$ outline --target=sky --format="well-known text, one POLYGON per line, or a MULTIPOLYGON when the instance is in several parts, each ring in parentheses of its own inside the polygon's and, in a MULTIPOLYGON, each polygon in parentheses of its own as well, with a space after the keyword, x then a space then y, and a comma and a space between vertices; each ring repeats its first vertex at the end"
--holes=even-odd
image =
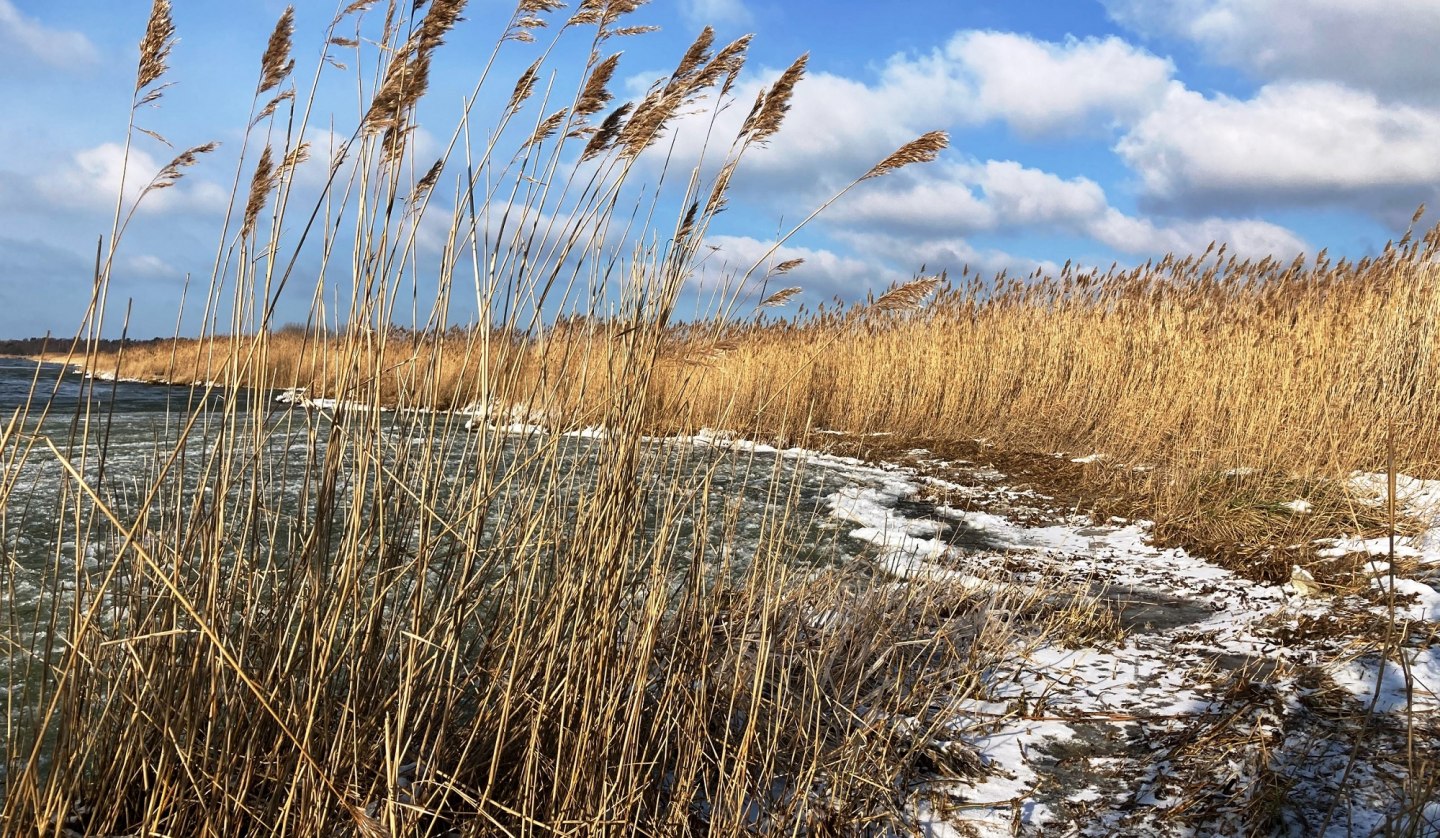
MULTIPOLYGON (((730 208, 711 227, 709 272, 766 256, 775 238, 900 145, 929 130, 948 131, 951 145, 938 160, 857 185, 768 258, 806 260, 785 281, 805 288, 801 301, 856 300, 921 272, 1056 271, 1062 264, 1133 266, 1166 254, 1203 253, 1213 240, 1244 256, 1290 259, 1324 249, 1333 257, 1364 258, 1403 234, 1420 203, 1440 204, 1440 65, 1432 56, 1440 35, 1440 2, 1418 0, 914 0, 901 6, 864 0, 653 0, 631 17, 659 31, 627 39, 613 89, 621 98, 638 96, 670 69, 704 24, 714 26, 721 44, 748 32, 755 35, 736 95, 744 103, 804 52, 810 61, 781 132, 745 160, 732 185, 730 208)), ((110 235, 147 0, 0 0, 0 79, 8 114, 0 124, 0 337, 74 334, 89 298, 97 238, 110 235)), ((130 308, 129 334, 145 337, 195 329, 194 312, 216 261, 262 50, 286 4, 277 0, 173 0, 177 42, 162 100, 140 111, 137 122, 180 148, 220 141, 176 186, 145 198, 122 240, 112 271, 110 334, 130 308)), ((458 105, 474 86, 509 11, 497 3, 473 3, 440 52, 415 136, 415 159, 432 160, 457 125, 458 105)), ((353 81, 363 66, 324 70, 312 124, 346 137, 362 109, 353 81)), ((327 0, 296 0, 295 81, 303 97, 317 69, 324 31, 339 7, 327 0)), ((507 43, 475 114, 498 108, 541 44, 507 43)), ((127 196, 176 152, 139 133, 132 147, 127 196)), ((281 319, 305 319, 320 266, 307 251, 297 267, 308 278, 281 307, 281 319)), ((679 125, 669 148, 680 157, 698 152, 696 132, 679 125)), ((416 252, 419 273, 440 254, 433 241, 416 252)), ((742 118, 744 106, 721 113, 720 130, 742 118)), ((709 280, 701 276, 691 297, 703 299, 709 280)))

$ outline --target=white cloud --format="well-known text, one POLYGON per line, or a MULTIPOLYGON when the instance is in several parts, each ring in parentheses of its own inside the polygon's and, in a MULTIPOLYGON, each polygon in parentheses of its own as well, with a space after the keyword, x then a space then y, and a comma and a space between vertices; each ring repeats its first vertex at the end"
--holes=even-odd
POLYGON ((836 294, 851 299, 863 296, 866 291, 884 287, 900 276, 896 272, 872 260, 840 255, 830 250, 788 245, 771 250, 774 243, 746 236, 716 235, 707 238, 706 243, 718 249, 704 263, 694 282, 697 289, 710 294, 736 291, 733 286, 739 275, 758 262, 762 267, 752 276, 744 294, 756 294, 764 280, 767 268, 792 259, 803 259, 804 263, 792 271, 770 280, 766 290, 771 291, 795 284, 804 288, 806 296, 815 300, 824 300, 836 294))
POLYGON ((1154 220, 1126 215, 1110 205, 1101 185, 1085 177, 1066 178, 1012 161, 989 161, 982 164, 949 164, 928 171, 923 175, 874 187, 836 208, 827 220, 851 232, 867 232, 866 245, 875 247, 880 233, 904 242, 926 242, 925 247, 948 249, 950 259, 977 254, 958 242, 965 237, 983 234, 1060 234, 1088 237, 1120 253, 1143 257, 1200 252, 1212 241, 1226 242, 1236 255, 1292 257, 1305 249, 1305 242, 1286 228, 1260 220, 1223 218, 1154 220))
POLYGON ((123 257, 119 265, 120 273, 135 279, 173 279, 182 276, 182 272, 177 268, 159 257, 152 254, 137 254, 123 257))
MULTIPOLYGON (((860 175, 902 145, 926 131, 941 129, 968 120, 970 95, 964 82, 953 74, 954 68, 938 60, 892 61, 873 85, 830 73, 813 73, 799 85, 780 133, 772 140, 769 148, 756 151, 745 163, 751 173, 763 173, 771 184, 775 177, 818 185, 830 191, 860 175)), ((745 114, 745 108, 733 108, 725 115, 737 123, 745 114)), ((740 93, 740 101, 747 104, 754 95, 754 88, 740 93)))
POLYGON ((1175 70, 1172 63, 1115 37, 1078 39, 1070 38, 1062 44, 1042 41, 1018 34, 988 31, 971 31, 955 36, 946 48, 946 55, 957 62, 976 89, 979 117, 1004 120, 1024 135, 1081 134, 1095 124, 1132 119, 1160 101, 1175 70))
POLYGON ((1107 206, 1103 189, 1095 182, 1082 177, 1067 180, 1048 172, 1023 166, 1014 161, 989 161, 984 165, 979 182, 990 205, 994 207, 999 218, 1007 225, 1020 226, 1074 223, 1094 216, 1107 206))
POLYGON ((753 22, 753 15, 742 0, 684 0, 683 7, 686 20, 696 26, 710 25, 719 27, 730 26, 746 26, 753 22))
POLYGON ((984 200, 978 192, 978 182, 969 175, 971 168, 957 164, 946 164, 937 176, 896 178, 865 185, 848 196, 822 216, 825 223, 882 227, 889 230, 925 231, 960 235, 994 229, 999 222, 997 208, 984 200))
POLYGON ((966 268, 972 274, 988 277, 1004 272, 1013 276, 1027 276, 1037 271, 1053 274, 1060 272, 1060 265, 1052 261, 1035 259, 994 248, 980 247, 960 236, 943 236, 913 240, 861 230, 849 230, 836 235, 856 250, 882 257, 906 267, 907 272, 896 278, 908 278, 923 269, 928 275, 946 271, 952 279, 958 278, 966 268))
MULTIPOLYGON (((126 206, 138 198, 145 187, 164 165, 145 151, 132 147, 127 161, 124 147, 116 143, 107 143, 77 152, 57 171, 35 181, 35 187, 41 196, 57 205, 96 209, 112 208, 123 185, 126 206)), ((196 177, 192 169, 175 186, 150 192, 140 204, 140 212, 157 213, 176 211, 201 212, 223 212, 228 205, 228 193, 218 185, 196 177)))
POLYGON ((1203 206, 1226 202, 1257 203, 1326 200, 1363 200, 1440 185, 1440 113, 1409 106, 1386 106, 1373 95, 1325 82, 1269 84, 1248 101, 1222 96, 1210 98, 1175 85, 1162 106, 1141 120, 1116 146, 1117 153, 1139 174, 1145 194, 1163 204, 1203 206))
POLYGON ((1262 258, 1266 256, 1289 259, 1309 250, 1307 243, 1293 232, 1279 225, 1255 219, 1208 218, 1195 221, 1182 220, 1159 224, 1150 219, 1128 216, 1112 208, 1085 225, 1085 233, 1119 252, 1141 256, 1156 256, 1169 253, 1184 255, 1201 253, 1212 243, 1225 244, 1229 253, 1244 258, 1262 258))
MULTIPOLYGON (((956 34, 942 47, 920 55, 893 55, 871 80, 863 80, 821 71, 811 72, 796 89, 784 126, 767 148, 754 150, 741 170, 734 187, 794 198, 795 189, 804 189, 803 200, 822 199, 919 134, 940 129, 959 130, 992 121, 1003 121, 1025 135, 1069 135, 1088 132, 1137 117, 1163 100, 1173 69, 1169 62, 1114 38, 1077 40, 1056 44, 1007 33, 969 31, 956 34)), ((715 135, 728 140, 737 130, 757 92, 781 72, 772 68, 741 84, 735 92, 738 101, 714 122, 715 135)), ((703 133, 711 126, 707 115, 693 115, 679 126, 674 159, 693 162, 705 146, 703 133)), ((650 76, 633 76, 627 83, 633 90, 648 85, 650 76)), ((670 152, 669 144, 659 144, 656 154, 670 152)))
POLYGON ((0 48, 9 55, 3 66, 7 68, 1 72, 13 75, 26 58, 33 59, 54 68, 69 68, 94 64, 98 59, 98 53, 93 44, 81 33, 50 28, 36 20, 21 13, 10 0, 0 0, 0 48))
POLYGON ((1103 212, 1108 207, 1102 187, 1087 178, 1065 179, 1051 173, 1023 166, 1015 161, 990 161, 983 163, 945 163, 913 173, 909 176, 862 187, 825 216, 827 221, 911 232, 924 231, 960 235, 1031 226, 1076 225, 1103 212))
POLYGON ((1433 99, 1440 95, 1440 62, 1434 61, 1434 46, 1440 39, 1440 3, 1430 0, 1136 0, 1102 0, 1113 19, 1140 32, 1181 38, 1195 43, 1209 60, 1248 71, 1265 80, 1305 79, 1338 81, 1393 96, 1418 95, 1433 99))

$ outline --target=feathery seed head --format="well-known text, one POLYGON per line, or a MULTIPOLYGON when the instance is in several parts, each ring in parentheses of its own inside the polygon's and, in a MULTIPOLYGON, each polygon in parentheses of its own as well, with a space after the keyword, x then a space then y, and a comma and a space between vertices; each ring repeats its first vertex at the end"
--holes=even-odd
POLYGON ((261 78, 258 92, 262 93, 274 88, 293 70, 294 62, 290 56, 294 29, 294 6, 288 6, 277 22, 261 60, 261 78))
POLYGON ((799 57, 777 80, 766 93, 753 120, 747 120, 750 124, 752 142, 764 143, 778 131, 786 114, 789 110, 795 87, 804 76, 808 59, 808 53, 799 57))
POLYGON ((774 267, 769 273, 772 277, 787 273, 804 264, 805 260, 802 258, 796 258, 784 261, 774 267))
POLYGON ((289 100, 294 99, 295 95, 293 89, 284 91, 272 98, 255 116, 250 123, 252 127, 267 118, 273 115, 280 103, 289 100))
POLYGON ((462 19, 461 14, 469 0, 434 0, 419 26, 417 53, 427 56, 444 42, 444 37, 462 19))
POLYGON ((933 162, 941 151, 948 147, 948 133, 941 131, 931 131, 905 145, 887 157, 859 179, 863 180, 879 177, 914 163, 933 162))
POLYGON ((417 183, 409 199, 412 207, 418 205, 433 188, 436 183, 444 165, 444 159, 438 159, 417 183))
MULTIPOLYGON (((140 54, 135 91, 139 92, 159 79, 168 69, 167 59, 176 40, 169 0, 154 0, 145 33, 140 43, 140 54)), ((143 101, 151 101, 159 96, 157 90, 143 101)))
POLYGON ((540 123, 522 148, 538 144, 553 135, 558 129, 568 113, 568 108, 562 108, 547 117, 540 123))
POLYGON ((783 288, 771 294, 761 301, 758 308, 770 308, 783 306, 803 291, 803 288, 798 286, 790 286, 792 287, 783 288))
POLYGON ((585 117, 598 112, 606 106, 613 96, 607 87, 618 65, 621 53, 615 53, 599 63, 591 74, 582 92, 575 110, 578 117, 585 117))
POLYGON ((714 31, 712 27, 706 26, 686 51, 666 86, 666 91, 685 85, 691 80, 697 69, 709 60, 710 50, 714 41, 714 31))
POLYGON ((902 312, 918 308, 941 281, 941 276, 930 276, 919 278, 897 286, 879 297, 871 306, 872 310, 880 312, 902 312))
POLYGON ((147 186, 144 192, 168 188, 172 186, 183 177, 183 170, 197 163, 199 155, 210 153, 220 145, 214 141, 187 149, 179 154, 160 170, 147 186))
POLYGON ((275 174, 271 148, 267 145, 263 150, 253 175, 241 228, 242 239, 253 230, 257 219, 267 200, 274 183, 275 174))
POLYGON ((724 47, 696 74, 693 87, 699 89, 711 87, 724 76, 726 81, 722 90, 722 95, 728 92, 731 85, 743 66, 752 36, 744 35, 724 47))
POLYGON ((639 25, 635 26, 620 27, 610 30, 606 34, 610 37, 626 37, 644 34, 659 31, 660 27, 652 25, 639 25))
POLYGON ((513 113, 532 95, 538 75, 538 70, 543 59, 538 59, 521 74, 517 81, 506 109, 508 113, 513 113))
POLYGON ((587 161, 609 149, 619 135, 623 127, 626 117, 633 108, 633 103, 627 102, 612 111, 605 119, 587 143, 581 154, 581 161, 587 161))

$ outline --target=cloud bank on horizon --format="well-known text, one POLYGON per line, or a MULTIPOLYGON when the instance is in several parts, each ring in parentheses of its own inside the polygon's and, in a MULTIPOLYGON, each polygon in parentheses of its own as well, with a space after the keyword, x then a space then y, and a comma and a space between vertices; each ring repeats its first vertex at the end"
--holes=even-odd
MULTIPOLYGON (((762 255, 776 234, 900 145, 930 129, 950 131, 953 146, 938 161, 859 186, 773 257, 807 261, 792 277, 812 301, 859 298, 920 269, 977 272, 1055 270, 1066 260, 1102 267, 1201 251, 1218 241, 1240 256, 1290 258, 1323 248, 1351 259, 1372 254, 1405 229, 1416 206, 1440 193, 1440 65, 1425 58, 1440 35, 1440 4, 1422 0, 1184 0, 1163 4, 1132 0, 1064 4, 981 0, 957 11, 949 0, 920 0, 908 14, 875 18, 869 3, 816 0, 655 0, 638 21, 662 26, 646 47, 626 45, 630 92, 641 91, 689 43, 697 26, 711 22, 726 38, 751 30, 759 33, 737 96, 743 103, 791 61, 796 44, 813 55, 781 134, 745 162, 733 185, 732 208, 712 235, 712 267, 745 265, 762 255)), ((120 189, 134 195, 170 152, 142 142, 124 164, 120 154, 142 12, 97 0, 50 3, 0 0, 0 50, 15 58, 0 70, 16 114, 0 131, 0 336, 72 333, 89 296, 89 261, 120 189)), ((177 11, 176 90, 159 113, 141 113, 182 146, 217 138, 234 148, 244 121, 226 113, 248 105, 256 57, 284 3, 228 4, 198 0, 177 11)), ((117 296, 135 299, 132 333, 167 334, 173 329, 185 275, 208 279, 235 161, 221 155, 145 205, 117 270, 117 296)), ((454 82, 430 95, 459 97, 479 73, 483 45, 496 33, 477 22, 468 36, 463 23, 437 72, 454 82)), ((296 56, 304 61, 307 31, 317 39, 328 14, 300 9, 296 56)), ((698 153, 699 133, 680 126, 673 140, 679 159, 698 153)), ((434 148, 453 126, 422 124, 421 138, 434 148)), ((336 126, 354 109, 354 90, 337 98, 336 126)), ((721 132, 744 116, 734 107, 720 115, 721 132)))

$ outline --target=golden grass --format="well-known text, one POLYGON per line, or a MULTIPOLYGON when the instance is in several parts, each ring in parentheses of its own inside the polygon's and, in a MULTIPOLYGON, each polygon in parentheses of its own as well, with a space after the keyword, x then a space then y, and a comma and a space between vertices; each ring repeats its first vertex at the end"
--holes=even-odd
MULTIPOLYGON (((39 389, 0 432, 0 531, 45 534, 3 566, 6 722, 0 832, 7 834, 166 835, 717 834, 911 829, 908 789, 921 777, 976 770, 977 758, 955 739, 953 704, 976 692, 984 668, 1043 636, 1055 609, 1020 591, 966 592, 936 582, 897 587, 858 571, 807 563, 794 534, 801 512, 779 464, 752 549, 737 553, 741 523, 710 482, 723 463, 644 440, 647 428, 677 416, 678 378, 694 367, 666 325, 741 156, 778 129, 804 60, 782 76, 721 160, 717 176, 686 178, 673 237, 665 247, 608 248, 603 242, 632 167, 681 111, 729 95, 749 39, 714 50, 706 29, 666 81, 590 130, 616 63, 593 50, 575 75, 572 105, 552 82, 531 114, 520 110, 542 70, 527 70, 489 137, 455 152, 471 129, 468 105, 446 156, 403 177, 431 59, 466 4, 438 0, 427 5, 387 3, 379 26, 367 19, 374 2, 351 3, 325 34, 326 48, 361 49, 335 29, 352 24, 381 45, 364 115, 331 159, 330 183, 292 240, 286 218, 306 212, 292 191, 303 142, 313 103, 259 98, 291 75, 289 10, 266 48, 203 315, 207 335, 103 356, 94 340, 107 329, 109 271, 136 206, 118 200, 112 237, 97 257, 95 292, 67 360, 129 376, 218 383, 231 390, 217 403, 208 384, 155 418, 144 466, 118 463, 109 407, 93 381, 71 416, 56 416, 39 389), (276 330, 272 318, 307 236, 352 255, 348 323, 388 324, 418 259, 414 237, 447 166, 461 158, 433 322, 442 323, 454 284, 471 282, 488 328, 463 332, 276 330), (465 432, 453 416, 339 409, 332 418, 268 409, 273 388, 299 386, 365 406, 486 406, 605 427, 601 441, 465 432), (577 318, 557 328, 536 328, 538 313, 601 297, 620 309, 615 321, 577 318), (528 220, 495 234, 483 222, 502 213, 528 220), (567 146, 599 171, 565 169, 567 146), (519 149, 511 161, 494 149, 511 140, 519 149)), ((174 35, 166 3, 157 0, 143 48, 135 107, 157 101, 174 35)), ((620 25, 638 2, 584 3, 557 38, 585 26, 595 44, 647 31, 620 25)), ((497 45, 532 42, 556 2, 523 0, 497 45)), ((316 278, 314 321, 325 322, 329 287, 316 278)), ((694 408, 684 426, 713 423, 694 408)), ((177 183, 194 154, 163 178, 177 183)))
MULTIPOLYGON (((940 284, 934 277, 903 284, 865 305, 801 313, 791 318, 677 325, 663 330, 643 423, 653 432, 690 432, 701 421, 764 438, 799 439, 812 427, 931 440, 983 438, 1015 450, 1105 454, 1087 470, 1098 489, 1127 496, 1159 520, 1162 540, 1228 552, 1229 563, 1283 581, 1295 556, 1265 552, 1309 535, 1384 532, 1381 516, 1336 489, 1351 470, 1384 470, 1387 434, 1393 431, 1399 470, 1428 475, 1440 461, 1440 408, 1425 396, 1440 378, 1440 296, 1432 235, 1423 243, 1391 248, 1375 260, 1288 264, 1171 257, 1133 270, 940 284), (1281 505, 1302 498, 1318 507, 1298 514, 1281 505)), ((94 369, 135 378, 309 387, 309 394, 354 399, 339 384, 343 358, 361 358, 377 387, 364 389, 384 406, 460 408, 477 403, 481 340, 487 341, 492 401, 532 407, 543 391, 548 421, 564 428, 596 424, 611 393, 608 368, 589 360, 605 356, 626 332, 622 323, 571 319, 528 337, 470 332, 316 335, 293 331, 268 337, 270 365, 258 381, 228 379, 214 342, 183 340, 96 359, 94 369)), ((795 292, 787 287, 761 302, 762 308, 786 303, 795 292)))
MULTIPOLYGON (((1374 261, 1304 266, 1171 259, 1128 272, 1000 282, 999 291, 979 279, 943 287, 932 303, 916 308, 935 282, 909 282, 868 305, 800 314, 792 319, 672 326, 661 337, 663 367, 656 371, 654 423, 685 431, 686 411, 708 417, 730 416, 746 433, 797 436, 806 424, 860 433, 884 430, 923 438, 986 438, 1029 449, 1103 453, 1110 467, 1191 463, 1213 469, 1329 475, 1383 467, 1387 427, 1394 425, 1401 470, 1427 472, 1440 460, 1440 410, 1424 396, 1440 377, 1440 344, 1436 340, 1440 293, 1431 250, 1394 249, 1374 261)), ((382 374, 382 402, 391 406, 461 407, 471 398, 482 337, 478 332, 321 334, 307 337, 297 329, 267 336, 270 357, 264 383, 272 387, 307 386, 313 395, 340 397, 334 359, 361 355, 382 374)), ((603 400, 602 371, 575 369, 574 361, 604 353, 626 331, 623 323, 571 320, 532 336, 492 333, 491 374, 508 365, 517 388, 570 371, 566 390, 578 413, 603 400)), ((91 369, 133 378, 242 384, 224 367, 218 339, 184 340, 97 358, 91 369)), ((787 287, 764 304, 783 305, 795 292, 787 287)))

